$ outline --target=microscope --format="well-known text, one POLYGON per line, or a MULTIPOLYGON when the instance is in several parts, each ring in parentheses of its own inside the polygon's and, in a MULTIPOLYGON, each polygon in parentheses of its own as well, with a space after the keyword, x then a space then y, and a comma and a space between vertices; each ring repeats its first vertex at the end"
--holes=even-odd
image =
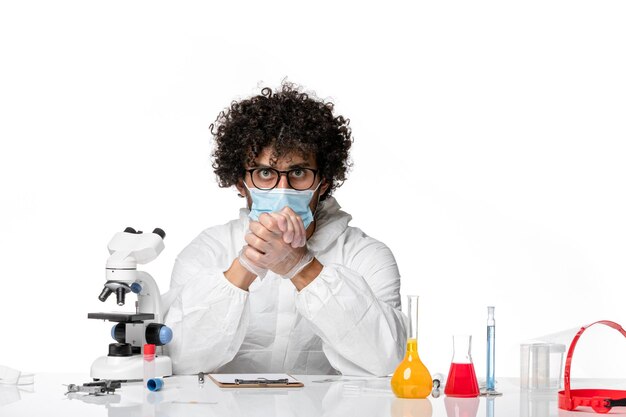
POLYGON ((117 323, 111 328, 111 336, 117 342, 109 344, 108 355, 97 358, 92 364, 90 375, 95 380, 141 380, 143 376, 143 352, 144 344, 156 345, 155 359, 155 376, 160 377, 172 375, 172 366, 171 359, 163 354, 163 346, 171 341, 173 335, 171 329, 162 324, 164 313, 161 309, 161 296, 155 280, 146 272, 137 270, 137 264, 145 264, 155 259, 164 248, 165 231, 156 227, 150 234, 127 227, 124 231, 115 234, 108 245, 110 255, 106 263, 106 282, 99 298, 103 303, 114 293, 118 306, 124 306, 126 295, 131 292, 137 295, 135 313, 118 312, 110 313, 89 313, 87 318, 107 320, 117 323))

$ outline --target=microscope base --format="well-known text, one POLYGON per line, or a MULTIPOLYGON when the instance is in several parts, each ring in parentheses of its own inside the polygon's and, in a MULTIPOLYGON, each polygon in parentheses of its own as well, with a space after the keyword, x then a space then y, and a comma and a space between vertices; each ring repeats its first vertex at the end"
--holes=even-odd
MULTIPOLYGON (((140 380, 144 379, 143 355, 134 355, 129 357, 116 357, 106 356, 100 357, 93 362, 91 369, 90 376, 94 379, 127 380, 140 380)), ((154 358, 155 366, 155 377, 163 377, 172 375, 172 366, 171 359, 166 356, 158 356, 154 358)))

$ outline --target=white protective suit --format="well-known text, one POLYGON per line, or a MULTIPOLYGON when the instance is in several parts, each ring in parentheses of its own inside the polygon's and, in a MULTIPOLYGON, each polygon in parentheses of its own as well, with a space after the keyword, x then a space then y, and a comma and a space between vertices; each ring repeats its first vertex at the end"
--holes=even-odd
POLYGON ((172 328, 174 336, 167 350, 172 359, 175 374, 186 374, 199 372, 324 374, 371 375, 383 376, 392 373, 403 358, 406 338, 406 322, 400 310, 400 276, 394 257, 386 245, 364 234, 360 229, 347 226, 352 216, 342 211, 334 198, 330 197, 321 203, 316 214, 316 230, 306 244, 324 267, 319 276, 299 293, 290 281, 269 271, 263 280, 257 279, 249 286, 249 293, 233 285, 225 278, 223 272, 228 269, 244 244, 244 235, 248 228, 248 209, 242 209, 238 220, 206 229, 178 255, 173 271, 170 292, 164 297, 173 299, 164 323, 172 328))

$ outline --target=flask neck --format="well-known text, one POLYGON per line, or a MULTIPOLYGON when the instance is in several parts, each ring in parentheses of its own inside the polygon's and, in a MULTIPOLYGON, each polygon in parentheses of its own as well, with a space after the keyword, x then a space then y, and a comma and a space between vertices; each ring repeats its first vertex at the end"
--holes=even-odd
POLYGON ((417 339, 418 327, 418 296, 410 295, 407 298, 406 312, 408 313, 408 339, 417 339))
POLYGON ((406 348, 407 353, 411 352, 413 353, 417 353, 417 340, 414 338, 409 338, 407 341, 407 350, 406 348))
POLYGON ((413 362, 417 363, 421 361, 419 357, 417 342, 417 340, 413 338, 409 338, 407 341, 407 346, 404 361, 413 362))
POLYGON ((467 335, 454 335, 453 338, 453 363, 472 363, 471 352, 471 336, 467 335))

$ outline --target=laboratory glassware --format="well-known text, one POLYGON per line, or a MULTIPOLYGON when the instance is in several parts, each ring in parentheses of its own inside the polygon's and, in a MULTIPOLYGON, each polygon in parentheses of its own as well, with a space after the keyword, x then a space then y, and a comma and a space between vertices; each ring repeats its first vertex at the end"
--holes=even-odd
POLYGON ((447 396, 456 397, 477 397, 479 394, 479 389, 474 367, 471 356, 471 335, 455 335, 453 338, 453 357, 446 383, 444 392, 447 396))
POLYGON ((404 398, 425 398, 432 392, 433 382, 430 373, 426 367, 422 362, 418 354, 417 336, 418 312, 418 296, 414 295, 408 295, 405 307, 408 314, 409 322, 409 330, 406 353, 404 360, 399 364, 391 380, 391 386, 392 390, 397 397, 404 398))
POLYGON ((143 351, 143 362, 144 374, 143 378, 144 386, 148 387, 147 386, 148 382, 155 378, 155 344, 144 344, 143 351))
POLYGON ((520 387, 522 390, 537 391, 555 391, 561 388, 562 382, 563 359, 566 346, 564 344, 536 342, 524 343, 520 345, 520 387))
POLYGON ((489 305, 488 309, 487 332, 487 372, 486 387, 487 391, 495 391, 495 326, 494 311, 495 307, 489 305))

